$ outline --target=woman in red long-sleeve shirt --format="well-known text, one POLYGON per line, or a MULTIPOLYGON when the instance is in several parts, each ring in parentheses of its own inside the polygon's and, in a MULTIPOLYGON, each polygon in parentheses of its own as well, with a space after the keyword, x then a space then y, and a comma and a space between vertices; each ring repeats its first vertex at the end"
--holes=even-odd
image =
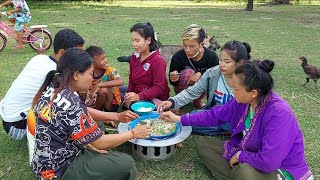
POLYGON ((166 62, 160 54, 158 50, 159 48, 159 43, 155 39, 154 32, 153 28, 150 23, 137 23, 130 29, 132 42, 132 45, 135 51, 132 55, 130 61, 130 69, 129 80, 128 93, 125 94, 126 107, 130 107, 130 104, 135 101, 142 100, 152 101, 156 106, 160 101, 167 100, 169 96, 169 89, 166 77, 166 62))

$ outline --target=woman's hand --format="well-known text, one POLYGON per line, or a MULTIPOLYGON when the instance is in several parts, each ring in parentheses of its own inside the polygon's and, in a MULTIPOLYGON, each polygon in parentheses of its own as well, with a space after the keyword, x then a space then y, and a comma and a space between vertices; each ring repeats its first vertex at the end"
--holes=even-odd
POLYGON ((180 77, 178 72, 176 70, 174 71, 169 73, 169 78, 171 82, 177 82, 178 81, 180 77))
POLYGON ((95 151, 102 154, 106 154, 109 152, 106 150, 100 150, 96 148, 92 145, 90 144, 88 144, 84 147, 93 151, 95 151))
POLYGON ((180 116, 176 115, 170 111, 166 111, 168 112, 164 112, 160 114, 160 119, 165 120, 163 121, 174 122, 180 122, 180 116))
POLYGON ((233 167, 238 164, 239 164, 239 158, 241 151, 239 151, 235 154, 234 154, 230 160, 230 162, 229 162, 231 167, 233 167))
POLYGON ((144 125, 140 125, 142 126, 137 126, 133 129, 133 133, 134 139, 140 139, 149 138, 151 134, 151 130, 150 126, 144 125))
POLYGON ((168 101, 162 101, 159 105, 157 109, 157 110, 159 113, 162 107, 162 111, 170 109, 172 105, 172 102, 168 101))
POLYGON ((201 73, 200 72, 196 72, 198 73, 193 74, 189 79, 187 83, 188 84, 191 86, 195 84, 201 77, 201 73))
POLYGON ((5 13, 8 15, 6 16, 9 16, 13 14, 9 11, 5 13))
POLYGON ((136 101, 140 100, 139 95, 133 92, 129 92, 127 93, 126 93, 124 97, 125 101, 129 102, 136 101))
POLYGON ((139 115, 129 110, 127 110, 123 112, 117 114, 117 118, 118 118, 117 120, 121 122, 125 122, 123 123, 129 122, 135 119, 139 118, 139 115))

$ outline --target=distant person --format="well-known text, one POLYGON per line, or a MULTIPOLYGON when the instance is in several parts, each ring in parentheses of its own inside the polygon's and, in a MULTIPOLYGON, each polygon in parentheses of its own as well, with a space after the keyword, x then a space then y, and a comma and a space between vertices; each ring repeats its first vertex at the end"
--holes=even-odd
POLYGON ((166 77, 166 62, 160 54, 158 50, 159 48, 159 44, 155 39, 153 27, 150 23, 137 23, 130 29, 132 42, 132 45, 135 51, 132 55, 130 61, 130 67, 129 80, 128 91, 125 96, 126 107, 130 108, 131 103, 140 100, 152 101, 157 106, 160 101, 167 100, 169 96, 169 89, 166 77))
POLYGON ((57 178, 62 180, 77 179, 135 179, 136 175, 136 168, 133 159, 126 154, 114 151, 101 153, 87 149, 86 146, 90 145, 99 150, 108 150, 116 147, 131 139, 144 138, 150 137, 151 131, 150 127, 143 125, 121 134, 110 134, 104 135, 103 133, 91 116, 88 109, 77 93, 88 90, 92 83, 93 65, 92 58, 87 52, 77 48, 72 48, 65 51, 58 63, 57 70, 53 70, 48 73, 44 82, 34 98, 33 103, 34 114, 37 122, 35 132, 35 150, 32 162, 32 168, 38 178, 45 179, 53 179, 57 178))
MULTIPOLYGON (((23 30, 25 26, 25 24, 29 22, 31 18, 31 16, 29 8, 27 2, 24 0, 7 0, 7 1, 1 4, 0 3, 0 8, 1 8, 8 5, 13 4, 14 9, 11 10, 6 13, 8 16, 10 22, 14 24, 14 30, 15 30, 18 42, 18 44, 14 46, 16 49, 20 49, 24 48, 23 41, 22 42, 23 34, 23 30)), ((1 18, 1 13, 0 16, 1 18)))
POLYGON ((116 107, 114 106, 119 106, 121 102, 121 94, 119 90, 119 86, 121 86, 125 83, 116 69, 110 65, 107 57, 103 49, 99 47, 95 46, 91 46, 85 50, 90 54, 93 59, 93 64, 94 68, 93 75, 93 80, 91 86, 89 90, 85 95, 86 95, 85 99, 85 103, 88 107, 92 107, 99 110, 103 109, 108 112, 115 111, 116 107))
MULTIPOLYGON (((206 70, 215 66, 219 64, 219 58, 213 50, 204 47, 204 41, 207 36, 205 29, 201 26, 195 24, 191 24, 184 29, 182 36, 183 48, 174 54, 171 60, 169 75, 170 84, 174 86, 174 90, 176 94, 180 93, 183 90, 190 86, 194 85, 200 78, 204 74, 206 70)), ((205 97, 205 93, 203 95, 193 101, 194 106, 198 109, 202 108, 204 105, 201 100, 205 97)), ((179 113, 179 110, 176 112, 179 113)))
MULTIPOLYGON (((250 59, 251 47, 247 43, 234 40, 226 43, 222 48, 220 53, 219 62, 219 66, 215 66, 207 70, 195 84, 182 91, 175 96, 170 98, 166 101, 164 101, 159 105, 158 110, 161 106, 163 110, 172 108, 173 109, 177 109, 187 104, 200 97, 205 92, 207 96, 207 104, 202 109, 208 109, 214 106, 223 105, 233 99, 234 95, 232 88, 232 78, 237 67, 242 64, 246 61, 250 59)), ((228 123, 215 127, 193 127, 193 132, 201 134, 209 135, 230 134, 230 127, 228 123)))
POLYGON ((73 47, 83 48, 84 42, 82 37, 74 31, 70 29, 63 29, 58 32, 55 36, 53 44, 54 52, 53 56, 42 55, 38 55, 32 58, 27 64, 18 76, 13 82, 11 86, 0 103, 0 114, 3 120, 3 125, 4 129, 10 138, 17 140, 19 140, 26 136, 26 121, 30 107, 31 109, 32 100, 39 89, 44 80, 47 73, 52 70, 56 70, 57 62, 66 49, 73 47))
POLYGON ((203 139, 197 142, 197 151, 200 158, 213 175, 214 179, 225 180, 249 180, 253 179, 262 180, 280 179, 291 180, 295 179, 304 180, 313 180, 312 172, 307 164, 304 151, 303 135, 296 118, 289 104, 273 91, 273 79, 270 73, 274 66, 274 62, 269 60, 261 61, 257 60, 253 61, 247 61, 236 68, 233 78, 233 90, 235 98, 223 106, 216 106, 208 110, 192 114, 185 114, 180 117, 169 111, 161 113, 161 118, 167 121, 176 122, 180 122, 185 126, 218 126, 229 121, 232 134, 230 139, 224 142, 222 139, 210 138, 203 139))

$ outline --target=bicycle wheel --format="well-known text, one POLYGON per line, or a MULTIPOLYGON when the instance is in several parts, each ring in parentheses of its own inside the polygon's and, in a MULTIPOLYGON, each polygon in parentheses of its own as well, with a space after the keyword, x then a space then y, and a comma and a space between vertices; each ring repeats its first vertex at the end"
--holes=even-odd
POLYGON ((1 33, 0 34, 0 52, 3 51, 3 50, 6 46, 7 40, 5 36, 1 33))
POLYGON ((51 47, 52 43, 52 38, 51 34, 46 30, 36 29, 31 31, 27 39, 29 43, 29 45, 32 49, 36 50, 43 49, 47 50, 51 47))

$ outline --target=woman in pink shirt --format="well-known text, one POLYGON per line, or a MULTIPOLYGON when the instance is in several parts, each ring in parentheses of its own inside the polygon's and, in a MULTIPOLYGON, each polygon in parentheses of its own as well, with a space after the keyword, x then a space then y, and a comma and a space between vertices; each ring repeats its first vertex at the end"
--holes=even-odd
POLYGON ((132 55, 130 61, 130 69, 128 91, 125 96, 125 106, 128 108, 132 102, 140 100, 152 101, 156 106, 161 101, 168 99, 169 95, 169 89, 166 77, 166 62, 160 54, 158 50, 160 46, 158 42, 155 39, 153 27, 150 23, 137 23, 130 29, 132 42, 132 45, 135 51, 132 55))

